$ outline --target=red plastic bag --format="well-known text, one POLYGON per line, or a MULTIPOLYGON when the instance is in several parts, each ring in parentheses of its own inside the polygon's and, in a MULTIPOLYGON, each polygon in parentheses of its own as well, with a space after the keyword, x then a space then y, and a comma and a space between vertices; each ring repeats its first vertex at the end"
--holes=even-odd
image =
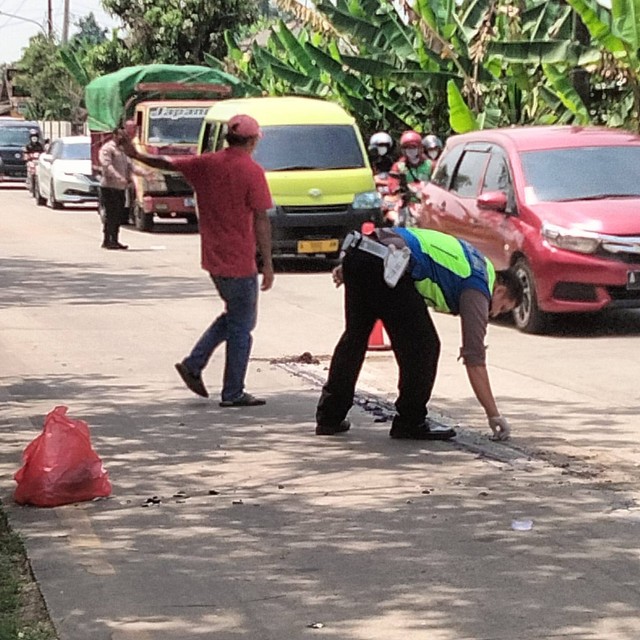
POLYGON ((23 465, 16 473, 14 477, 18 485, 14 495, 15 501, 20 504, 29 504, 42 507, 51 507, 109 496, 111 492, 111 483, 100 459, 92 447, 87 423, 67 417, 67 406, 57 406, 46 417, 43 430, 23 451, 23 465))

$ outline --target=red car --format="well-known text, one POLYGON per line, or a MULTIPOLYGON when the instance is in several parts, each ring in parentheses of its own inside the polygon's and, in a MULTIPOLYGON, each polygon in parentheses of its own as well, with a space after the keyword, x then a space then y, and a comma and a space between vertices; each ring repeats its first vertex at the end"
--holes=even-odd
POLYGON ((530 126, 479 131, 450 137, 430 183, 424 185, 419 224, 466 239, 485 253, 499 269, 515 264, 525 289, 524 303, 514 311, 515 325, 526 333, 542 332, 549 313, 593 312, 606 308, 640 308, 640 136, 621 130, 593 127, 561 126, 530 126))

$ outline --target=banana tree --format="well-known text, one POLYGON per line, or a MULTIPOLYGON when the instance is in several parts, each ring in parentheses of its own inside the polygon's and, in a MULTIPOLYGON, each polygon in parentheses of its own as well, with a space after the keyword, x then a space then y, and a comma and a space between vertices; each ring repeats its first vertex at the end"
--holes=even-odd
POLYGON ((623 125, 636 131, 640 131, 640 5, 638 0, 611 0, 611 10, 588 0, 566 0, 579 16, 586 27, 592 39, 601 49, 600 59, 592 64, 592 71, 599 77, 603 99, 608 97, 619 109, 612 109, 607 115, 607 123, 613 125, 623 125), (606 92, 607 87, 614 90, 606 92))
MULTIPOLYGON (((574 70, 597 61, 598 53, 575 42, 572 11, 564 2, 527 1, 515 4, 508 0, 467 0, 459 4, 453 0, 395 0, 392 6, 387 0, 321 0, 314 10, 298 7, 296 16, 305 26, 294 31, 282 21, 273 27, 266 45, 243 52, 237 45, 230 47, 230 58, 267 91, 297 92, 325 96, 339 101, 358 116, 365 130, 376 128, 434 130, 444 133, 449 128, 455 132, 511 124, 567 122, 587 123, 590 118, 589 108, 569 80, 574 70)), ((295 0, 279 0, 291 8, 295 0)), ((587 0, 570 0, 573 5, 587 0)))

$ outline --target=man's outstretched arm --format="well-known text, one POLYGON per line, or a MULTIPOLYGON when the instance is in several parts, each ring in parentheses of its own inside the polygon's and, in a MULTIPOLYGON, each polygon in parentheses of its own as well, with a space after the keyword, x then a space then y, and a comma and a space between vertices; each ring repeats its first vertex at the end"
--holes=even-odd
POLYGON ((157 169, 171 171, 177 171, 171 160, 165 156, 158 156, 142 153, 138 151, 130 140, 126 140, 121 143, 121 147, 125 154, 132 159, 140 162, 150 167, 157 169))

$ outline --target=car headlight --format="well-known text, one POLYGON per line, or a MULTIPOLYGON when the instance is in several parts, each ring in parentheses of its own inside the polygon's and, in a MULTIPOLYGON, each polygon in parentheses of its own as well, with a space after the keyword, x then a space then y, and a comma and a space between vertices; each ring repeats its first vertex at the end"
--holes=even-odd
POLYGON ((542 229, 542 236, 552 246, 565 250, 588 254, 595 253, 601 244, 601 240, 597 234, 586 232, 575 231, 552 225, 545 224, 542 229))
POLYGON ((165 176, 162 172, 153 172, 151 176, 143 178, 144 190, 146 192, 168 192, 165 176))
POLYGON ((381 205, 381 198, 377 191, 371 191, 367 192, 362 192, 355 195, 352 204, 352 208, 357 209, 378 209, 381 205))

